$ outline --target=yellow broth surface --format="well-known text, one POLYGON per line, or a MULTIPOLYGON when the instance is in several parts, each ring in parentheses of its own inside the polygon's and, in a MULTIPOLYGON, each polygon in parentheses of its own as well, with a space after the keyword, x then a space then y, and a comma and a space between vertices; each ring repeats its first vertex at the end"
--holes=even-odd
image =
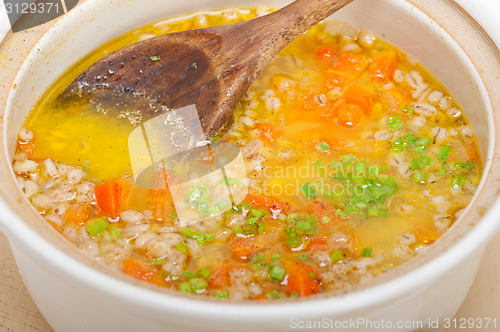
MULTIPOLYGON (((160 34, 236 22, 267 13, 273 9, 260 7, 198 13, 151 24, 119 37, 87 56, 60 78, 35 107, 19 135, 19 143, 13 166, 23 190, 47 221, 87 254, 136 278, 185 293, 235 300, 272 300, 339 291, 367 282, 382 273, 399 265, 430 246, 453 224, 472 197, 481 177, 482 165, 473 132, 461 109, 443 86, 411 57, 370 33, 343 22, 331 20, 316 26, 287 46, 254 83, 234 112, 234 122, 225 134, 211 141, 232 142, 240 146, 246 165, 249 193, 245 200, 231 209, 197 225, 181 228, 169 190, 143 189, 133 182, 127 138, 139 123, 136 111, 122 110, 119 115, 81 100, 63 107, 55 99, 83 70, 105 55, 131 43, 160 34)), ((198 210, 217 211, 229 203, 210 196, 200 184, 185 198, 198 210)), ((236 187, 241 185, 235 180, 227 185, 236 187)), ((164 180, 170 176, 164 172, 159 176, 164 180)))

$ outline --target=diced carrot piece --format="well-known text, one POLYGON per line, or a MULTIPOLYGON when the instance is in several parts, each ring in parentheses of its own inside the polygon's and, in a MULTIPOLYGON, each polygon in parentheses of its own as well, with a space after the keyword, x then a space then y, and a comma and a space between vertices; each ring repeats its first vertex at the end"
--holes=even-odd
POLYGON ((320 235, 318 236, 312 237, 309 241, 307 248, 308 251, 312 251, 313 252, 326 250, 328 245, 328 236, 324 235, 320 235))
POLYGON ((253 207, 282 212, 283 213, 287 213, 290 209, 290 204, 286 202, 281 201, 281 200, 275 197, 263 194, 254 194, 250 193, 246 195, 245 201, 251 204, 253 207))
POLYGON ((370 66, 369 70, 371 79, 380 81, 385 82, 392 79, 394 75, 395 69, 396 71, 397 57, 395 50, 390 50, 385 52, 374 57, 370 66))
POLYGON ((230 278, 230 273, 234 270, 238 268, 247 268, 244 266, 239 266, 231 264, 226 264, 216 268, 211 271, 211 276, 208 282, 210 288, 215 289, 219 289, 224 288, 230 286, 231 281, 230 278))
POLYGON ((168 220, 172 219, 171 214, 175 212, 175 207, 171 192, 170 191, 169 184, 174 178, 174 174, 169 170, 163 168, 153 175, 153 187, 159 189, 149 189, 146 193, 146 208, 151 211, 156 219, 168 220))
POLYGON ((18 140, 18 143, 19 147, 23 153, 24 153, 29 157, 33 157, 35 150, 35 137, 31 138, 33 139, 27 140, 18 140))
POLYGON ((271 77, 271 84, 277 96, 283 98, 288 99, 294 95, 294 90, 299 83, 299 82, 296 78, 289 75, 283 74, 277 74, 271 77))
POLYGON ((90 206, 85 204, 79 203, 73 203, 67 210, 64 215, 64 221, 68 224, 75 226, 82 226, 87 222, 90 217, 92 210, 90 206))
POLYGON ((166 188, 164 189, 151 189, 147 191, 146 196, 146 205, 149 210, 153 212, 155 219, 168 220, 172 219, 171 215, 176 213, 176 211, 173 199, 169 187, 169 183, 175 178, 172 172, 168 170, 163 168, 162 170, 154 174, 153 181, 154 187, 159 188, 166 188))
POLYGON ((334 204, 320 200, 316 199, 310 203, 309 204, 306 209, 307 212, 315 215, 318 220, 320 220, 324 217, 329 217, 336 216, 335 212, 336 208, 334 204))
POLYGON ((342 103, 338 105, 336 110, 337 118, 339 125, 340 125, 346 128, 352 128, 357 126, 363 116, 363 111, 359 105, 347 103, 342 103))
POLYGON ((154 190, 148 190, 146 196, 146 203, 147 207, 153 214, 155 218, 165 220, 169 220, 171 214, 176 212, 174 202, 171 193, 169 189, 158 189, 154 190))
POLYGON ((467 143, 463 145, 469 159, 470 160, 477 161, 475 162, 479 161, 479 155, 477 150, 473 143, 467 143))
POLYGON ((315 91, 301 97, 297 110, 287 113, 288 119, 288 123, 294 122, 301 125, 301 126, 309 124, 319 123, 320 124, 325 122, 325 118, 332 118, 334 111, 330 102, 327 98, 325 102, 321 102, 320 98, 321 92, 315 91))
POLYGON ((253 255, 257 253, 263 249, 262 247, 256 244, 250 239, 236 238, 230 242, 230 246, 232 253, 233 258, 239 261, 245 262, 249 260, 253 255))
POLYGON ((158 271, 149 266, 143 264, 137 260, 132 258, 128 258, 124 261, 123 268, 123 272, 128 275, 140 280, 155 284, 160 285, 162 284, 162 280, 160 275, 158 271))
POLYGON ((317 48, 316 47, 315 53, 316 57, 320 62, 325 63, 330 63, 336 53, 336 48, 333 47, 335 46, 326 45, 328 46, 321 46, 317 48))
POLYGON ((437 232, 435 228, 430 226, 424 226, 423 224, 416 222, 412 221, 412 227, 416 236, 418 240, 426 244, 431 244, 435 242, 439 237, 440 236, 437 232))
POLYGON ((269 299, 265 296, 263 295, 258 295, 253 299, 258 300, 267 300, 269 299))
POLYGON ((94 188, 94 192, 96 200, 96 204, 99 211, 102 215, 114 218, 118 216, 125 204, 129 194, 131 186, 126 179, 120 179, 105 183, 94 188))
POLYGON ((349 52, 345 52, 337 56, 333 61, 331 66, 327 69, 325 78, 327 87, 330 88, 343 85, 359 76, 368 65, 369 61, 366 57, 353 53, 349 52))
POLYGON ((361 107, 363 111, 366 116, 370 116, 372 108, 372 99, 374 98, 374 94, 366 88, 362 87, 357 84, 352 84, 346 88, 343 95, 343 99, 348 103, 355 104, 361 107))
POLYGON ((286 289, 287 293, 291 294, 297 291, 300 296, 308 296, 316 294, 320 292, 320 281, 317 270, 307 265, 301 263, 293 262, 288 262, 284 264, 288 275, 286 289))
POLYGON ((273 124, 269 122, 265 122, 261 123, 257 123, 256 126, 260 133, 260 137, 264 142, 271 143, 275 140, 281 136, 281 131, 273 124))

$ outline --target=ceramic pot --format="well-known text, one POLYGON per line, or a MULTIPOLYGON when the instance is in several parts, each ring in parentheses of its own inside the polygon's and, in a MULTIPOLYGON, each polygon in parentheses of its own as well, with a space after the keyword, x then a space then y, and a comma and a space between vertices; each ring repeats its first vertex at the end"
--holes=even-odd
MULTIPOLYGON (((156 20, 198 10, 263 4, 280 7, 288 2, 277 0, 172 0, 168 1, 140 0, 115 1, 109 0, 86 0, 57 21, 26 31, 7 35, 1 45, 0 81, 0 229, 7 235, 24 281, 38 308, 56 331, 277 331, 299 328, 311 321, 318 327, 343 327, 347 330, 372 331, 375 324, 402 331, 419 329, 428 330, 429 319, 453 317, 463 301, 478 269, 483 251, 500 226, 500 203, 497 199, 500 186, 500 150, 498 137, 500 130, 500 53, 492 38, 499 38, 498 26, 490 12, 479 10, 464 0, 460 2, 468 11, 452 0, 357 0, 334 16, 371 31, 416 57, 443 83, 462 106, 476 132, 484 163, 484 173, 477 192, 464 214, 428 251, 376 279, 371 285, 340 296, 318 296, 285 303, 224 303, 203 299, 195 299, 132 280, 118 272, 99 266, 76 250, 40 217, 17 186, 11 166, 17 131, 36 102, 55 80, 80 58, 109 40, 132 29, 156 20)), ((489 8, 499 9, 491 0, 473 3, 489 8)))

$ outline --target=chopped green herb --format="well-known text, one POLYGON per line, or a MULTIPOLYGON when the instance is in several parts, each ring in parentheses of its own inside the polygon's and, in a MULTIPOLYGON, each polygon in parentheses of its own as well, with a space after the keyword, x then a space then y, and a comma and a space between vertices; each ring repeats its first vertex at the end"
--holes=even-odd
POLYGON ((387 215, 386 202, 389 197, 393 195, 399 190, 399 186, 394 178, 387 174, 381 174, 383 168, 376 166, 366 166, 367 160, 358 162, 355 156, 348 156, 348 158, 342 157, 343 164, 343 169, 354 166, 355 170, 367 169, 369 172, 361 172, 357 174, 354 172, 347 172, 343 177, 335 176, 331 179, 340 180, 345 190, 332 199, 337 206, 341 207, 339 212, 340 216, 349 217, 355 214, 365 216, 369 213, 372 215, 383 216, 387 215), (375 167, 377 172, 372 171, 375 167))
POLYGON ((242 234, 243 232, 242 226, 240 225, 236 225, 233 229, 236 235, 237 234, 242 234))
POLYGON ((450 151, 452 147, 453 146, 448 145, 444 145, 441 149, 439 154, 438 157, 439 160, 443 160, 447 158, 450 151))
POLYGON ((420 138, 410 133, 406 133, 405 136, 406 142, 408 146, 413 146, 419 139, 420 138))
POLYGON ((196 202, 204 196, 200 188, 195 188, 187 192, 187 201, 190 202, 196 202))
POLYGON ((89 235, 92 237, 98 236, 101 237, 106 229, 108 228, 110 224, 108 218, 106 217, 102 217, 97 219, 96 219, 86 225, 86 229, 89 235))
POLYGON ((265 211, 258 209, 251 209, 250 211, 250 215, 253 217, 257 218, 261 216, 261 215, 266 212, 265 211))
POLYGON ((293 228, 287 230, 286 227, 284 230, 286 235, 286 239, 287 245, 289 248, 295 248, 300 246, 301 244, 301 240, 299 236, 297 235, 297 231, 293 228))
POLYGON ((264 295, 269 299, 278 299, 282 297, 282 293, 276 290, 273 290, 269 292, 264 295))
POLYGON ((427 180, 427 173, 424 171, 417 171, 413 176, 414 181, 417 183, 421 184, 425 184, 427 180))
POLYGON ((412 117, 414 112, 414 110, 412 106, 411 107, 411 103, 405 103, 402 107, 402 111, 408 114, 409 117, 412 117))
POLYGON ((271 258, 272 261, 276 261, 280 260, 280 254, 275 253, 275 254, 272 255, 271 258))
MULTIPOLYGON (((367 210, 367 215, 370 216, 382 216, 386 214, 386 213, 385 209, 382 209, 378 207, 374 206, 369 206, 367 210)), ((359 225, 363 223, 364 221, 364 219, 362 219, 359 224, 359 225)))
POLYGON ((176 219, 178 217, 176 213, 171 212, 169 215, 171 218, 176 219))
POLYGON ((240 184, 239 180, 236 178, 226 177, 221 181, 227 186, 236 186, 240 184))
POLYGON ((335 211, 338 216, 342 219, 348 219, 350 218, 348 214, 347 214, 343 211, 340 209, 338 209, 335 211))
POLYGON ((87 173, 89 173, 91 169, 90 165, 86 162, 84 162, 82 166, 83 171, 87 173))
POLYGON ((395 115, 390 117, 389 117, 386 122, 387 126, 389 126, 392 130, 396 130, 401 128, 403 125, 403 123, 401 121, 401 116, 399 115, 395 115))
POLYGON ((217 203, 216 208, 219 210, 217 211, 221 211, 229 205, 228 201, 222 200, 217 203))
POLYGON ((426 150, 431 142, 431 139, 427 137, 422 137, 416 142, 414 150, 416 152, 422 152, 426 150))
POLYGON ((198 292, 204 290, 208 287, 208 282, 205 280, 201 278, 194 278, 190 280, 189 283, 190 286, 193 291, 198 292))
POLYGON ((314 226, 312 225, 311 221, 305 220, 298 220, 296 223, 296 229, 306 231, 306 232, 311 230, 314 226))
POLYGON ((156 56, 151 56, 149 57, 151 61, 155 62, 153 61, 158 61, 160 60, 160 56, 154 55, 156 56))
POLYGON ((462 174, 457 174, 459 175, 454 175, 454 177, 450 184, 451 187, 454 188, 462 188, 465 184, 467 180, 467 176, 462 174))
POLYGON ((322 223, 325 224, 330 222, 331 220, 332 219, 328 216, 324 216, 323 218, 322 216, 322 223))
POLYGON ((342 162, 346 165, 354 165, 357 161, 357 157, 352 154, 348 154, 350 155, 345 155, 341 157, 342 162))
POLYGON ((212 143, 215 142, 219 142, 221 140, 219 136, 214 136, 210 138, 210 140, 212 143))
POLYGON ((416 159, 411 161, 411 169, 414 170, 419 170, 421 169, 421 165, 419 160, 416 159))
POLYGON ((255 254, 252 258, 252 262, 256 263, 265 261, 266 259, 266 255, 263 253, 259 253, 255 254))
POLYGON ((151 261, 151 265, 163 265, 165 263, 165 259, 154 259, 151 261))
POLYGON ((300 187, 301 189, 301 190, 308 200, 309 200, 313 198, 317 196, 316 192, 309 182, 305 183, 300 187))
POLYGON ((119 240, 121 238, 121 234, 119 229, 118 228, 113 226, 109 226, 108 229, 107 229, 113 241, 119 240))
POLYGON ((281 281, 283 280, 285 275, 286 275, 286 271, 283 267, 277 266, 273 266, 270 271, 269 274, 269 278, 274 281, 281 281))
POLYGON ((179 285, 179 291, 183 293, 189 294, 193 293, 193 289, 192 291, 190 284, 188 282, 184 282, 179 285))
POLYGON ((317 274, 312 272, 309 272, 308 275, 310 278, 317 279, 317 274))
POLYGON ((470 162, 461 163, 457 163, 455 166, 456 168, 461 170, 465 172, 468 172, 472 170, 475 166, 475 165, 474 161, 468 161, 470 162))
POLYGON ((307 261, 309 259, 309 255, 306 253, 302 253, 298 255, 299 260, 303 261, 307 261))
POLYGON ((346 258, 346 253, 344 251, 341 250, 332 252, 330 257, 333 263, 334 262, 340 261, 346 258))
POLYGON ((321 142, 318 146, 318 150, 321 152, 326 152, 330 150, 330 146, 326 143, 325 142, 321 142))
POLYGON ((371 257, 372 255, 372 248, 364 248, 362 252, 362 256, 365 257, 371 257))
POLYGON ((421 164, 427 168, 431 166, 432 164, 432 159, 428 157, 423 154, 419 156, 419 159, 418 159, 421 164))
POLYGON ((251 267, 253 271, 258 271, 262 270, 265 264, 260 263, 256 263, 251 266, 251 267))
POLYGON ((397 153, 401 152, 404 147, 406 146, 406 142, 401 137, 394 142, 393 141, 393 146, 392 151, 396 153, 397 153))
POLYGON ((214 234, 206 233, 201 233, 185 228, 181 230, 181 232, 183 236, 188 238, 195 239, 199 245, 203 245, 207 243, 205 242, 210 242, 215 240, 215 238, 214 234))
POLYGON ((227 291, 223 291, 225 292, 222 292, 216 295, 216 298, 223 299, 228 298, 229 295, 227 291))
POLYGON ((205 278, 208 278, 211 274, 210 270, 207 268, 202 268, 204 269, 200 270, 200 274, 205 278))

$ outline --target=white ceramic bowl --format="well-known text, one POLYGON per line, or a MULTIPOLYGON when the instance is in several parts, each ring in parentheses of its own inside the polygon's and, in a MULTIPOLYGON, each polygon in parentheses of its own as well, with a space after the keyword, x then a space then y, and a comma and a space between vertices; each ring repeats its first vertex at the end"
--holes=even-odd
MULTIPOLYGON (((47 31, 30 51, 25 61, 26 47, 38 40, 40 33, 32 31, 8 36, 2 45, 3 61, 0 65, 0 128, 2 132, 0 150, 0 227, 8 237, 24 281, 40 311, 56 331, 276 331, 296 328, 313 320, 322 327, 336 327, 342 323, 347 330, 371 331, 377 326, 402 330, 428 329, 429 319, 453 317, 465 297, 477 271, 484 248, 500 226, 500 204, 497 200, 500 176, 500 148, 497 143, 500 126, 500 53, 488 34, 468 13, 451 0, 357 0, 335 16, 372 31, 416 57, 445 84, 463 107, 476 132, 485 164, 484 175, 476 195, 461 219, 425 253, 375 280, 374 284, 340 296, 319 296, 292 302, 262 303, 225 303, 193 298, 158 289, 99 266, 82 255, 41 219, 17 187, 10 165, 17 133, 28 113, 47 88, 77 60, 107 41, 134 28, 156 20, 196 10, 265 4, 279 7, 290 1, 275 0, 130 0, 124 1, 86 0, 47 31)), ((495 24, 487 14, 480 18, 486 24, 495 24)))

